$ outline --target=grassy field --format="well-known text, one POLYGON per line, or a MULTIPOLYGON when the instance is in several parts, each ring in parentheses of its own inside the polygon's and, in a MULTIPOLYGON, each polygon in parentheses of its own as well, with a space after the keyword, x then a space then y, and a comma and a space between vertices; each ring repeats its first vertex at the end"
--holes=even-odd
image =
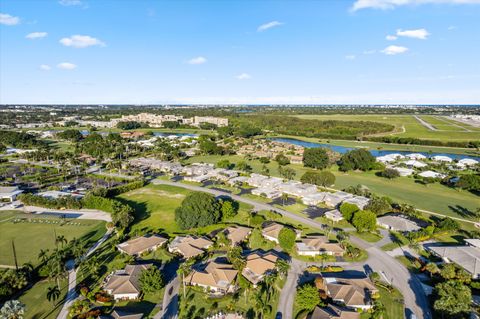
MULTIPOLYGON (((24 222, 22 223, 13 223, 12 218, 28 216, 24 214, 12 212, 0 212, 0 264, 9 265, 14 265, 14 260, 12 250, 12 240, 14 243, 19 265, 27 262, 31 262, 35 265, 38 261, 38 254, 41 249, 49 249, 51 252, 55 247, 55 236, 59 236, 63 235, 68 240, 75 238, 79 239, 83 242, 92 243, 100 238, 106 232, 105 222, 88 220, 76 220, 82 225, 66 225, 60 226, 59 224, 33 223, 24 222)), ((51 220, 59 220, 56 218, 51 218, 51 220)))
POLYGON ((53 303, 48 301, 46 296, 48 287, 52 287, 55 283, 45 280, 35 284, 31 289, 27 290, 24 294, 20 296, 19 301, 25 304, 26 307, 24 316, 25 318, 48 319, 52 319, 56 318, 62 307, 68 288, 67 280, 60 281, 61 294, 57 300, 53 303))
POLYGON ((355 236, 360 238, 368 242, 373 243, 377 242, 383 238, 381 235, 369 232, 353 232, 352 234, 355 236))
MULTIPOLYGON (((435 212, 450 216, 470 219, 470 213, 479 208, 479 197, 467 191, 456 190, 437 183, 426 186, 415 182, 414 178, 404 177, 400 177, 393 180, 390 180, 376 176, 374 172, 348 172, 346 173, 340 172, 335 166, 330 169, 336 175, 336 180, 334 188, 341 189, 360 184, 365 185, 370 188, 372 192, 379 195, 388 196, 396 201, 413 205, 418 208, 435 212)), ((196 156, 189 159, 188 162, 196 162, 217 163, 218 161, 227 158, 217 155, 211 156, 196 156)), ((290 164, 289 167, 293 168, 296 172, 295 179, 299 179, 308 169, 298 164, 290 164)), ((252 168, 253 172, 261 173, 263 164, 256 160, 246 161, 252 168)), ((278 172, 278 166, 276 162, 271 162, 266 164, 272 176, 281 176, 278 172)), ((240 156, 235 155, 228 156, 228 160, 233 163, 237 163, 245 160, 240 156)))
MULTIPOLYGON (((395 131, 387 134, 403 137, 412 137, 426 139, 432 139, 448 141, 477 140, 480 138, 479 132, 474 129, 471 132, 457 128, 457 130, 433 131, 425 127, 411 115, 406 114, 392 115, 373 115, 375 114, 361 115, 357 114, 351 115, 337 114, 339 115, 297 115, 295 116, 304 119, 333 120, 358 121, 372 121, 390 124, 395 126, 395 131)), ((426 122, 430 122, 426 118, 426 122)), ((467 127, 466 123, 463 127, 467 127)), ((443 123, 448 126, 446 122, 443 123)))

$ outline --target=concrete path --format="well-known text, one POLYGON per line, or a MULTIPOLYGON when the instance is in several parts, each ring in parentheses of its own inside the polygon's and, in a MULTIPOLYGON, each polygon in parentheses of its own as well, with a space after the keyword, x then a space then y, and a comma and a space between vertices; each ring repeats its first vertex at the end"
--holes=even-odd
MULTIPOLYGON (((419 280, 413 275, 398 261, 380 249, 371 244, 351 235, 350 239, 353 244, 368 251, 369 256, 368 260, 364 262, 365 266, 370 268, 379 273, 383 273, 393 281, 393 285, 397 287, 404 296, 407 312, 415 314, 417 318, 431 319, 431 314, 429 308, 429 304, 423 289, 419 280)), ((218 196, 228 196, 237 201, 246 203, 252 205, 255 210, 272 210, 281 214, 284 216, 317 229, 322 229, 323 224, 313 220, 264 203, 260 203, 253 200, 217 190, 205 188, 199 186, 168 181, 160 180, 154 180, 152 184, 176 186, 194 191, 206 192, 218 196)))
MULTIPOLYGON (((77 272, 78 268, 75 268, 75 260, 69 260, 66 264, 67 269, 68 273, 68 290, 65 302, 57 318, 58 319, 67 319, 68 315, 69 309, 77 298, 79 296, 76 292, 76 284, 77 272)), ((82 261, 89 256, 103 243, 108 239, 112 232, 113 231, 107 231, 102 238, 95 243, 87 252, 82 258, 82 261)))

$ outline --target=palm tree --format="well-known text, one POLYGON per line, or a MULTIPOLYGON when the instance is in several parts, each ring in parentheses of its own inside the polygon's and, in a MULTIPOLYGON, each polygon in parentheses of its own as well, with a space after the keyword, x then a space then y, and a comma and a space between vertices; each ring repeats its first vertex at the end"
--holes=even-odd
POLYGON ((3 319, 23 319, 23 317, 25 310, 25 305, 20 302, 21 301, 15 300, 8 300, 3 306, 0 310, 0 317, 3 319))
POLYGON ((270 301, 270 299, 273 294, 274 288, 274 284, 277 278, 277 274, 278 273, 274 272, 266 275, 263 280, 263 287, 266 293, 266 297, 267 301, 270 301))
POLYGON ((47 292, 47 297, 48 301, 54 303, 59 297, 61 293, 59 288, 57 285, 53 285, 55 286, 48 287, 47 292))
POLYGON ((265 314, 271 311, 271 306, 270 306, 268 301, 264 298, 263 299, 263 295, 260 290, 255 296, 255 310, 257 313, 259 319, 263 318, 265 314))
POLYGON ((55 240, 56 246, 59 242, 61 245, 63 249, 64 244, 68 243, 67 242, 67 240, 64 235, 58 235, 55 240))
POLYGON ((288 263, 284 259, 280 258, 276 260, 276 268, 279 274, 282 278, 287 274, 290 267, 288 263))
POLYGON ((285 202, 288 201, 289 197, 288 198, 288 194, 284 193, 282 193, 281 197, 283 205, 284 206, 285 206, 285 202))
POLYGON ((95 256, 86 261, 85 266, 85 267, 90 274, 91 272, 92 277, 95 279, 97 279, 100 268, 100 263, 98 262, 98 258, 95 256))
POLYGON ((440 271, 440 270, 436 263, 431 262, 427 264, 425 268, 430 274, 430 277, 434 277, 432 276, 440 271))
POLYGON ((41 249, 39 254, 38 257, 42 262, 43 263, 45 263, 48 259, 48 251, 50 250, 46 249, 46 250, 41 249))
POLYGON ((191 263, 183 262, 185 263, 180 264, 178 271, 178 273, 182 275, 183 293, 183 297, 186 298, 186 293, 185 280, 185 275, 189 273, 191 268, 191 263))

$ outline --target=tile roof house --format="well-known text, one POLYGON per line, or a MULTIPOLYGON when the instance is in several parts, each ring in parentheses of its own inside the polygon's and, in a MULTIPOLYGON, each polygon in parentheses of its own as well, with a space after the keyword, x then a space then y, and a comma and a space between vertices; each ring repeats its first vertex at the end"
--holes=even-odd
POLYGON ((369 278, 338 278, 334 277, 328 278, 324 278, 318 277, 321 279, 315 281, 318 289, 321 290, 336 303, 354 309, 360 309, 365 310, 373 307, 372 299, 372 295, 378 293, 378 289, 374 285, 369 278))
POLYGON ((168 247, 168 250, 172 253, 176 253, 180 254, 186 258, 191 258, 203 254, 209 247, 213 245, 213 242, 203 237, 191 236, 178 236, 172 241, 168 247))
POLYGON ((228 226, 224 231, 224 233, 229 240, 231 241, 232 245, 233 246, 237 245, 246 240, 247 238, 250 234, 252 230, 252 229, 248 227, 238 226, 228 226))
POLYGON ((262 281, 265 275, 271 272, 275 269, 275 265, 278 258, 276 255, 271 252, 253 252, 246 256, 246 264, 242 272, 242 275, 253 284, 255 285, 262 281))
POLYGON ((131 300, 138 299, 141 293, 139 278, 142 271, 147 269, 153 265, 151 264, 144 264, 140 265, 127 265, 124 270, 120 270, 115 272, 106 278, 106 282, 102 288, 109 294, 113 296, 115 300, 131 300))
POLYGON ((298 255, 307 256, 316 256, 324 254, 328 255, 339 256, 343 256, 345 250, 341 246, 336 243, 330 243, 327 237, 323 236, 307 236, 309 237, 302 238, 301 241, 296 243, 296 247, 298 255))
MULTIPOLYGON (((266 239, 274 242, 278 244, 279 242, 278 235, 279 237, 280 231, 285 227, 289 227, 275 222, 265 222, 262 226, 262 236, 266 239)), ((301 233, 302 232, 296 231, 298 230, 293 229, 296 233, 298 239, 301 233)))
POLYGON ((331 304, 324 308, 321 308, 317 306, 311 314, 307 315, 306 319, 360 319, 360 313, 340 307, 335 305, 331 304))
POLYGON ((167 239, 158 235, 147 235, 131 239, 118 245, 117 246, 118 250, 126 254, 133 256, 138 256, 146 252, 150 252, 156 250, 167 242, 167 239))
POLYGON ((215 261, 210 261, 205 264, 195 265, 192 272, 184 278, 184 283, 187 285, 199 286, 204 288, 208 291, 222 294, 234 292, 236 288, 233 282, 239 272, 230 264, 226 264, 215 261))

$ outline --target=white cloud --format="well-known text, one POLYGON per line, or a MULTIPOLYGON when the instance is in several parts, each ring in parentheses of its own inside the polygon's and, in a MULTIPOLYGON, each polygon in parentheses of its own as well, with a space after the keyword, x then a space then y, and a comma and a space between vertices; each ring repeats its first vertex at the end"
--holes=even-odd
POLYGON ((47 71, 51 70, 51 67, 49 65, 43 64, 39 66, 41 70, 47 71))
POLYGON ((34 33, 30 33, 26 35, 26 38, 29 39, 40 39, 45 37, 49 34, 46 32, 32 32, 34 33))
POLYGON ((16 25, 20 23, 20 18, 18 17, 12 16, 8 14, 0 13, 0 24, 11 26, 16 25))
POLYGON ((105 43, 104 43, 98 39, 87 35, 72 35, 71 37, 67 38, 62 38, 59 42, 65 46, 77 48, 85 48, 91 46, 105 46, 105 43))
POLYGON ((251 79, 251 75, 250 75, 247 73, 242 73, 236 76, 235 77, 239 80, 246 80, 251 79))
POLYGON ((257 28, 257 32, 262 32, 272 28, 277 27, 283 25, 283 23, 278 21, 272 21, 261 25, 257 28))
POLYGON ((64 6, 78 6, 82 5, 82 1, 80 0, 60 0, 59 3, 60 4, 64 6))
POLYGON ((386 40, 391 41, 393 41, 397 39, 397 36, 391 35, 387 35, 386 38, 386 40))
POLYGON ((78 67, 74 64, 69 62, 63 62, 61 63, 60 63, 56 66, 60 69, 67 70, 72 70, 78 67))
POLYGON ((386 10, 393 9, 400 6, 412 5, 433 4, 480 4, 480 0, 356 0, 351 8, 351 11, 355 11, 368 8, 386 10))
POLYGON ((381 52, 387 55, 395 55, 404 53, 408 51, 408 48, 401 46, 391 45, 382 50, 381 52))
POLYGON ((397 36, 406 37, 412 38, 425 40, 430 34, 426 29, 422 28, 423 29, 408 30, 404 30, 398 29, 396 33, 397 36))
POLYGON ((376 53, 376 50, 367 50, 363 51, 364 56, 365 55, 368 55, 376 53))
POLYGON ((198 56, 198 57, 193 58, 187 61, 188 64, 195 65, 203 64, 207 62, 207 60, 206 58, 202 56, 198 56))
POLYGON ((345 59, 349 60, 353 60, 357 57, 354 55, 347 55, 346 54, 345 59))

